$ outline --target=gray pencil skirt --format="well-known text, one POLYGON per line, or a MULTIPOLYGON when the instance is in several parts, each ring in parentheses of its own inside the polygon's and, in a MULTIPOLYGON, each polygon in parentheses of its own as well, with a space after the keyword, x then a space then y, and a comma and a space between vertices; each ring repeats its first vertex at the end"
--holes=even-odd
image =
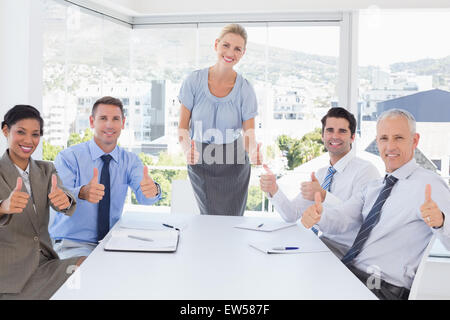
POLYGON ((243 139, 240 138, 229 144, 214 144, 196 143, 196 148, 201 155, 198 163, 194 165, 188 165, 188 173, 201 214, 238 216, 242 216, 245 210, 247 199, 248 187, 250 178, 251 168, 248 155, 244 148, 243 139))

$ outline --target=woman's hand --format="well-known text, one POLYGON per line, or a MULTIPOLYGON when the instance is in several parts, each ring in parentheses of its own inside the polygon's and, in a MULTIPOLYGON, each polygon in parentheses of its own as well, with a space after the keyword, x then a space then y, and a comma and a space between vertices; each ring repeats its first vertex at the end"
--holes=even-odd
POLYGON ((262 144, 263 143, 258 143, 256 147, 250 154, 250 160, 251 164, 258 165, 262 165, 263 163, 263 157, 260 149, 262 144))
POLYGON ((191 142, 191 147, 185 150, 186 160, 188 165, 194 165, 197 163, 198 163, 200 156, 199 152, 196 150, 195 143, 192 139, 191 142))
POLYGON ((9 214, 22 213, 28 202, 29 196, 26 192, 21 192, 22 186, 22 178, 17 178, 16 186, 7 199, 2 202, 0 206, 0 213, 5 214, 9 214))

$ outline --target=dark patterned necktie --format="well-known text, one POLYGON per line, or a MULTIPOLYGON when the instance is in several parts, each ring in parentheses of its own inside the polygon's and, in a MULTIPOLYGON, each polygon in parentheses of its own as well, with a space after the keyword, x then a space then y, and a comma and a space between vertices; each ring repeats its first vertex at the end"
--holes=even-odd
POLYGON ((391 175, 385 178, 385 185, 381 191, 374 205, 367 216, 362 225, 358 233, 352 246, 342 259, 342 261, 345 265, 349 265, 357 255, 361 252, 362 248, 369 236, 371 232, 374 227, 379 221, 382 208, 385 202, 389 196, 393 187, 398 180, 398 179, 391 175))
POLYGON ((112 158, 111 155, 106 154, 100 157, 104 161, 103 167, 101 172, 100 183, 104 185, 105 189, 103 198, 100 201, 98 207, 98 226, 97 224, 98 235, 97 239, 98 241, 102 240, 109 231, 110 227, 109 223, 110 221, 110 181, 109 164, 112 158))

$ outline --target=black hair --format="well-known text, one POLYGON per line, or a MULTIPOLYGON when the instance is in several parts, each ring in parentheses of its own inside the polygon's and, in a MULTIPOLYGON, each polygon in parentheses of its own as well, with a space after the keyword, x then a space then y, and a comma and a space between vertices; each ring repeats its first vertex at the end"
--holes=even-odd
POLYGON ((2 130, 6 124, 9 130, 14 124, 21 120, 26 119, 35 119, 39 122, 40 126, 40 136, 43 136, 43 131, 44 121, 39 112, 35 107, 28 105, 15 105, 14 107, 7 111, 8 112, 4 115, 4 119, 1 124, 2 130))
POLYGON ((123 104, 122 104, 121 100, 113 97, 107 96, 106 96, 97 100, 94 104, 92 108, 92 116, 94 116, 98 105, 103 104, 108 105, 112 105, 116 106, 120 108, 122 114, 122 118, 124 118, 123 104))
POLYGON ((339 107, 334 107, 329 110, 325 116, 321 119, 322 125, 322 135, 324 132, 327 118, 331 117, 334 118, 342 118, 346 119, 349 123, 349 128, 352 136, 355 134, 356 130, 356 120, 353 114, 351 113, 347 110, 343 108, 339 107))

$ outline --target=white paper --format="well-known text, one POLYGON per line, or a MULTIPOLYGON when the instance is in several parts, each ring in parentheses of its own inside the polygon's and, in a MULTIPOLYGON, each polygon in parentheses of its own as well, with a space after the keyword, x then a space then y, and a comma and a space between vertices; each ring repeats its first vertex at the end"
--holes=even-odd
POLYGON ((265 241, 263 242, 255 242, 249 243, 250 246, 265 253, 272 254, 286 254, 303 253, 324 252, 328 252, 329 250, 325 248, 317 246, 311 246, 305 245, 301 243, 295 242, 285 242, 287 243, 270 241, 270 242, 265 241), (295 250, 277 250, 274 248, 282 248, 285 247, 299 247, 295 250))
POLYGON ((178 241, 178 231, 173 229, 165 230, 150 230, 120 229, 113 231, 111 237, 105 245, 104 249, 111 251, 153 251, 168 252, 176 250, 178 241), (147 239, 150 241, 146 241, 141 239, 131 238, 131 237, 135 237, 147 239))
POLYGON ((263 221, 248 221, 250 222, 245 222, 241 224, 234 226, 236 228, 246 229, 251 230, 269 232, 273 231, 278 230, 296 225, 296 223, 289 223, 281 221, 273 221, 269 222, 263 221))

